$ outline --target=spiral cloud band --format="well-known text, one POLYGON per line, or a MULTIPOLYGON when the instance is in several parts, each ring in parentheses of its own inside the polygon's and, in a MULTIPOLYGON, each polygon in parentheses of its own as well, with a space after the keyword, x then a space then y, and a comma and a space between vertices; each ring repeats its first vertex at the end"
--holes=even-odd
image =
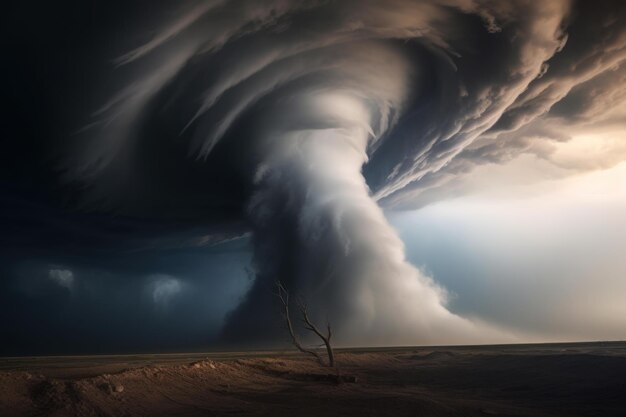
MULTIPOLYGON (((546 128, 547 121, 573 91, 585 95, 586 84, 594 79, 596 100, 607 96, 598 77, 623 77, 622 62, 626 57, 624 32, 614 30, 616 23, 599 5, 596 15, 585 16, 569 1, 394 0, 294 1, 207 1, 180 4, 158 28, 138 28, 152 36, 116 59, 114 77, 121 88, 94 116, 66 164, 68 179, 87 183, 85 200, 131 213, 188 218, 220 231, 217 241, 252 231, 255 279, 248 295, 228 318, 222 334, 230 340, 261 340, 272 333, 270 324, 276 320, 272 286, 277 279, 307 300, 319 321, 329 319, 342 343, 369 344, 447 343, 511 339, 488 325, 460 317, 446 310, 446 292, 429 277, 405 261, 403 243, 385 218, 382 207, 411 207, 426 189, 443 186, 449 177, 485 160, 500 161, 521 150, 538 131, 555 140, 565 139, 546 128), (568 28, 573 23, 595 35, 570 40, 568 28)), ((579 119, 592 110, 563 107, 559 111, 579 119)))

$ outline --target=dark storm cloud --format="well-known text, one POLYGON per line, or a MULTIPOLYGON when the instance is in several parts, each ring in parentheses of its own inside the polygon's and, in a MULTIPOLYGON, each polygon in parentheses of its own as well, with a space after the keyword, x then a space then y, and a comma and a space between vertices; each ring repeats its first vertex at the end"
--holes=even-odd
MULTIPOLYGON (((386 221, 380 206, 409 207, 425 203, 418 197, 426 190, 442 187, 477 164, 506 161, 522 152, 549 153, 534 137, 565 141, 569 135, 552 127, 545 118, 594 122, 603 106, 622 101, 623 93, 610 88, 620 78, 624 49, 623 6, 609 2, 527 1, 504 2, 472 0, 411 1, 213 1, 151 4, 147 16, 141 17, 145 4, 127 6, 124 24, 115 23, 115 6, 105 7, 90 42, 77 43, 62 54, 71 60, 78 44, 87 51, 77 64, 87 74, 77 83, 85 93, 68 112, 77 126, 72 136, 60 135, 47 141, 57 159, 43 161, 32 175, 65 180, 66 204, 36 206, 30 215, 21 214, 21 191, 3 193, 10 201, 7 218, 20 219, 6 241, 19 241, 18 232, 25 229, 24 244, 42 229, 41 246, 72 246, 76 253, 100 251, 83 256, 109 260, 122 250, 204 245, 231 239, 251 231, 256 279, 245 301, 231 315, 223 334, 233 340, 255 340, 273 320, 271 285, 278 278, 311 301, 319 317, 329 316, 345 343, 399 343, 504 340, 507 335, 452 314, 446 308, 446 292, 405 260, 402 242, 386 221), (88 219, 60 208, 78 205, 93 212, 88 219), (35 216, 40 222, 23 228, 35 216), (103 61, 104 53, 117 59, 103 61)), ((48 202, 53 184, 28 191, 27 205, 36 197, 48 202)))
MULTIPOLYGON (((553 56, 544 63, 542 73, 534 79, 506 110, 494 125, 481 134, 441 170, 429 173, 421 180, 408 185, 399 193, 385 200, 383 204, 397 208, 416 208, 454 194, 455 185, 464 174, 472 171, 473 167, 487 163, 505 163, 526 152, 550 161, 554 148, 549 142, 566 142, 581 131, 586 132, 622 129, 626 120, 623 106, 626 101, 625 79, 626 69, 626 28, 622 23, 626 15, 626 6, 621 2, 608 2, 574 2, 570 12, 564 23, 564 34, 561 45, 553 56)), ((597 161, 577 166, 569 165, 563 167, 577 172, 587 170, 591 167, 610 166, 616 162, 615 157, 606 162, 597 161)))
POLYGON ((254 2, 202 3, 185 10, 150 41, 119 58, 121 89, 97 113, 68 166, 68 177, 87 184, 87 198, 126 213, 189 217, 219 225, 243 215, 253 231, 257 278, 246 302, 231 316, 226 335, 249 338, 270 319, 271 284, 276 278, 305 295, 331 317, 346 343, 410 343, 418 334, 426 341, 437 342, 493 333, 447 312, 444 291, 404 261, 401 241, 387 224, 359 171, 370 158, 368 177, 378 199, 396 192, 431 171, 441 168, 471 140, 494 123, 507 106, 542 71, 541 65, 562 44, 561 22, 568 10, 565 4, 536 7, 520 4, 528 17, 517 23, 509 7, 492 7, 478 3, 446 4, 419 2, 314 3, 270 2, 260 7, 254 2), (504 35, 507 23, 523 34, 521 42, 504 35), (486 78, 480 68, 487 62, 494 72, 486 78), (507 49, 506 59, 497 56, 507 49), (472 58, 454 61, 465 54, 472 58))
POLYGON ((28 258, 16 261, 14 257, 0 256, 2 279, 0 283, 0 315, 6 318, 0 325, 3 340, 0 355, 111 353, 200 349, 216 344, 225 314, 239 301, 249 284, 249 278, 240 265, 249 263, 249 257, 242 248, 223 245, 220 251, 201 249, 143 251, 127 255, 106 258, 51 255, 27 253, 28 258))

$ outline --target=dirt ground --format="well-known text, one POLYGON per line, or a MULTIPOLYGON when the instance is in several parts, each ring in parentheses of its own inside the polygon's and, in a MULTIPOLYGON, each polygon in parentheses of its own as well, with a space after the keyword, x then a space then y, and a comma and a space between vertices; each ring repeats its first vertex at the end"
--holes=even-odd
POLYGON ((341 350, 337 354, 339 374, 299 355, 276 352, 221 354, 143 355, 59 358, 0 358, 0 416, 330 416, 534 416, 626 416, 626 344, 622 343, 592 344, 372 349, 341 350))

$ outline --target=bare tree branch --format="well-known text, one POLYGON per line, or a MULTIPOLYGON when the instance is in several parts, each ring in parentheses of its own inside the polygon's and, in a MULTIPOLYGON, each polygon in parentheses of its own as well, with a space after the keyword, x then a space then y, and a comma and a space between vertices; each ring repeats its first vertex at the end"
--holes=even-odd
MULTIPOLYGON (((304 328, 315 333, 324 343, 318 346, 325 346, 327 351, 328 359, 328 366, 334 367, 334 353, 330 341, 332 334, 330 325, 327 321, 327 335, 325 336, 311 320, 308 314, 308 309, 306 304, 302 299, 298 299, 296 302, 301 315, 301 320, 304 324, 304 328)), ((284 310, 283 317, 286 321, 286 325, 291 337, 293 345, 302 352, 315 356, 318 361, 323 364, 321 356, 316 352, 306 348, 301 344, 294 331, 290 316, 289 305, 289 292, 280 281, 276 281, 276 294, 283 304, 284 310)))
POLYGON ((323 364, 323 361, 320 355, 316 352, 312 350, 305 348, 300 342, 294 331, 293 326, 291 320, 289 308, 289 293, 279 280, 276 284, 276 295, 280 300, 283 305, 284 310, 283 315, 288 330, 291 337, 292 343, 299 351, 309 354, 313 356, 317 359, 320 364, 323 364))

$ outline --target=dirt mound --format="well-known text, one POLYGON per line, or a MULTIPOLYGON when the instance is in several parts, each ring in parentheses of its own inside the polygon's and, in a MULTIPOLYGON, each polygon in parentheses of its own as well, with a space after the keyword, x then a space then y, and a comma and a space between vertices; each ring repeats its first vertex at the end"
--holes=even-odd
POLYGON ((626 373, 626 356, 599 356, 575 354, 525 352, 501 355, 475 349, 470 352, 421 349, 384 352, 338 352, 339 370, 322 367, 312 359, 297 356, 236 358, 222 361, 203 359, 181 363, 163 363, 123 370, 121 366, 115 366, 116 371, 95 376, 60 379, 18 371, 0 373, 0 416, 27 416, 42 415, 55 417, 156 416, 182 415, 186 416, 227 415, 274 416, 339 416, 350 415, 402 417, 419 415, 479 417, 488 415, 542 417, 622 416, 626 414, 626 384, 623 377, 626 373))

